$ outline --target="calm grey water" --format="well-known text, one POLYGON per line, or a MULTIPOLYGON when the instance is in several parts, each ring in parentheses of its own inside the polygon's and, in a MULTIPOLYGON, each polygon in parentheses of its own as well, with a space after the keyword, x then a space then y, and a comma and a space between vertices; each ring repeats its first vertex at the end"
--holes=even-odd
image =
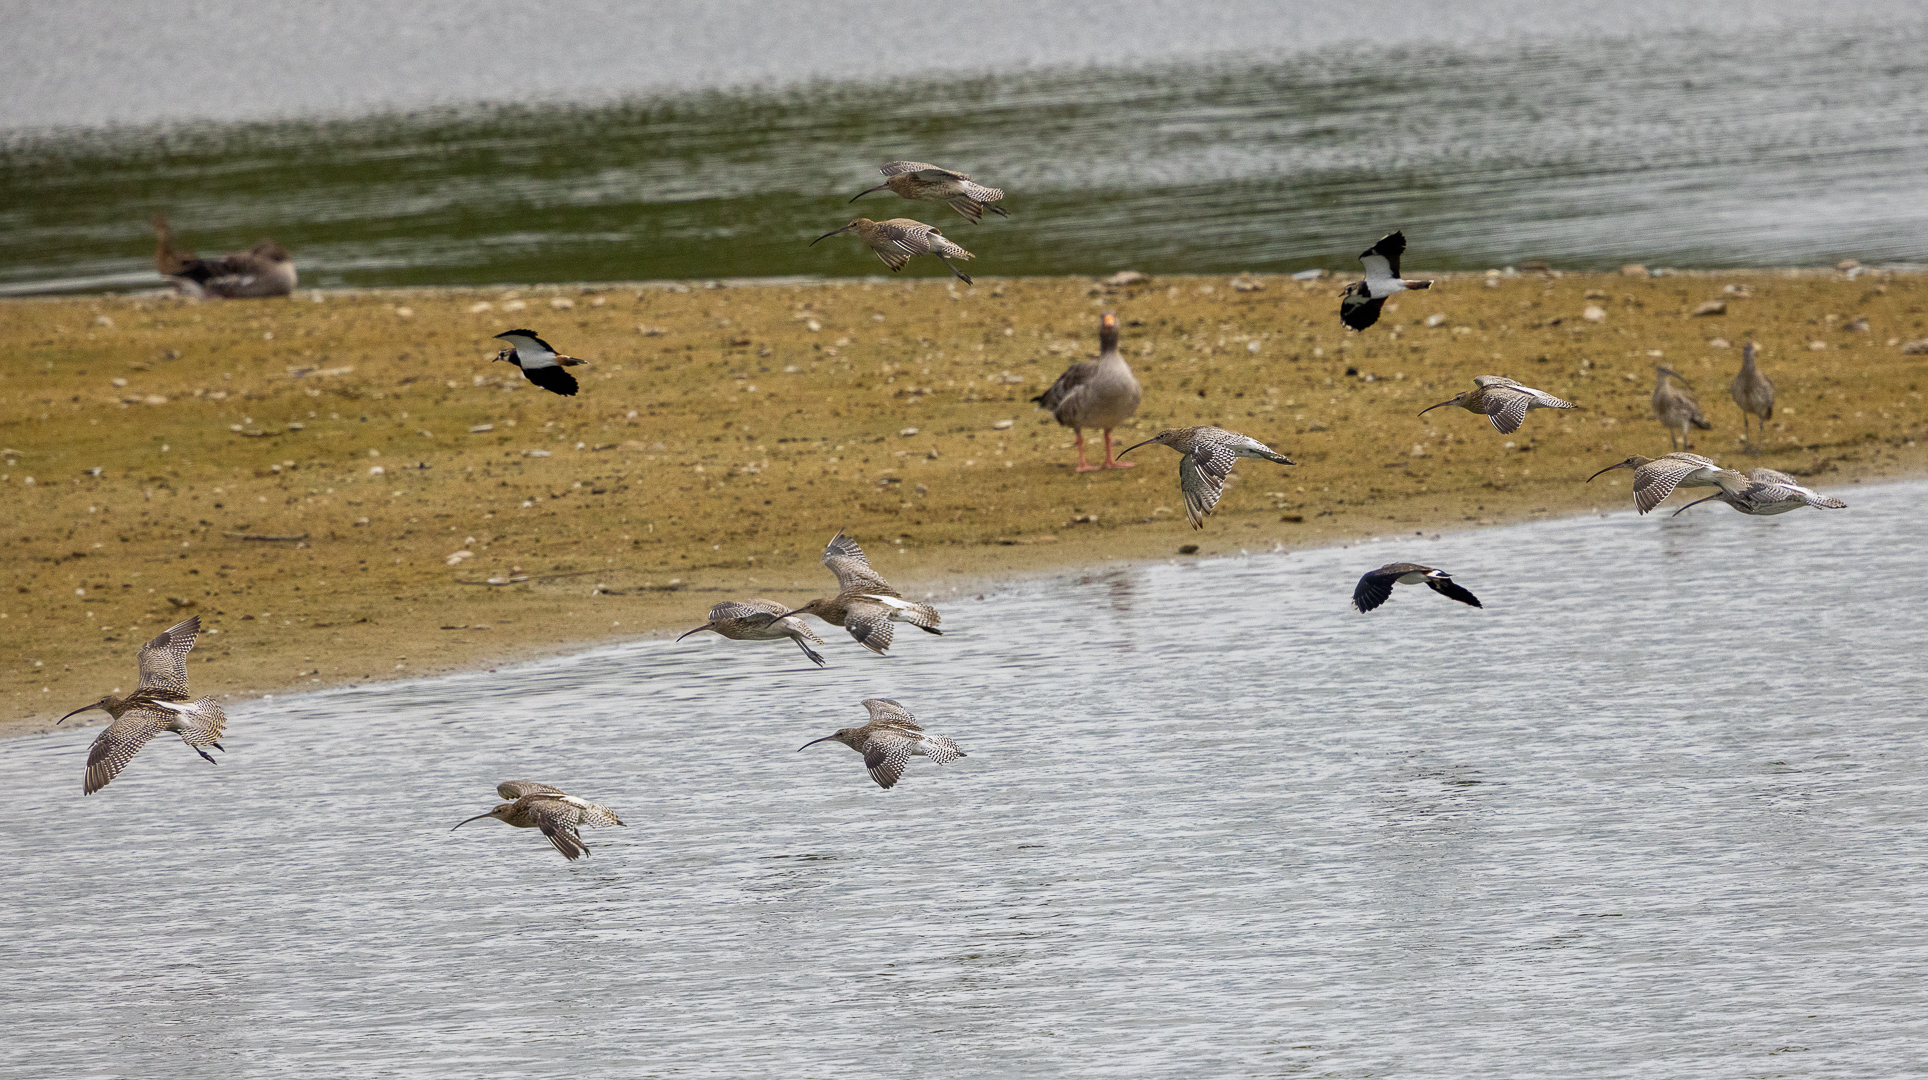
POLYGON ((1373 238, 1403 227, 1416 270, 1476 270, 1542 259, 1571 270, 1622 266, 1737 267, 1928 262, 1928 8, 1915 0, 1709 2, 1648 0, 1587 7, 1492 0, 1357 5, 1297 3, 1043 5, 997 0, 949 11, 825 0, 799 5, 531 5, 410 0, 370 17, 364 5, 320 0, 298 6, 202 2, 10 5, 0 59, 0 293, 156 285, 148 217, 168 212, 186 244, 204 253, 241 249, 270 234, 291 248, 308 286, 367 286, 881 273, 856 244, 805 246, 856 213, 929 219, 974 250, 980 275, 1345 270, 1373 238), (879 194, 847 207, 881 162, 901 157, 945 163, 1005 189, 1012 218, 973 229, 946 209, 879 194))
POLYGON ((837 639, 829 670, 804 670, 789 643, 648 642, 492 672, 238 705, 219 769, 158 740, 101 796, 77 793, 89 730, 7 743, 0 764, 11 807, 0 821, 1 1076, 912 1076, 1893 1076, 1923 1072, 1928 875, 1923 875, 1928 613, 1917 483, 1838 489, 1852 509, 1753 520, 1710 505, 1671 521, 1624 514, 1351 547, 1100 570, 943 602, 948 637, 908 640, 886 661, 837 639), (948 769, 917 759, 895 791, 876 790, 850 750, 798 745, 860 718, 863 696, 896 696, 971 754, 948 769), (481 820, 451 834, 507 778, 538 778, 619 808, 629 828, 586 833, 594 855, 569 865, 536 834, 481 820), (1487 603, 1477 612, 1412 586, 1364 618, 1345 606, 1358 573, 1394 559, 1446 566, 1487 603))

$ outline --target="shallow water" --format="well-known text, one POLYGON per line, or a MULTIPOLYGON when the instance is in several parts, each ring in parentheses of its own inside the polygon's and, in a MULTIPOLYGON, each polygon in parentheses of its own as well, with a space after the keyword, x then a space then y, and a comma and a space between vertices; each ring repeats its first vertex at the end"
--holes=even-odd
POLYGON ((16 800, 1 824, 0 993, 9 1003, 0 1076, 481 1076, 536 1069, 560 1075, 981 1076, 1875 1076, 1919 1071, 1927 899, 1920 800, 1928 752, 1928 607, 1916 483, 1835 489, 1852 508, 1755 520, 1709 505, 1672 520, 1623 514, 1322 550, 1104 569, 941 600, 948 636, 913 635, 882 661, 837 635, 819 672, 786 643, 647 642, 474 675, 324 692, 236 706, 220 768, 158 739, 101 795, 77 793, 89 730, 8 742, 0 779, 16 800), (629 828, 585 833, 593 856, 569 865, 535 834, 483 820, 451 833, 506 778, 537 778, 618 808, 629 828), (944 769, 917 758, 896 790, 875 789, 853 752, 804 742, 861 719, 864 696, 896 697, 971 755, 944 769), (1444 566, 1486 602, 1476 611, 1409 586, 1369 617, 1346 610, 1361 571, 1404 559, 1444 566))
MULTIPOLYGON (((804 33, 790 62, 669 66, 652 82, 605 50, 589 50, 579 86, 498 78, 488 105, 464 95, 480 65, 375 65, 407 35, 324 70, 296 67, 266 118, 213 99, 117 128, 45 128, 61 109, 28 95, 35 64, 0 65, 23 89, 0 128, 0 291, 154 286, 148 217, 169 212, 184 243, 204 253, 238 250, 269 234, 293 249, 307 286, 367 286, 884 273, 852 239, 805 245, 858 213, 932 220, 979 256, 970 268, 982 275, 1355 270, 1354 255, 1394 226, 1407 231, 1414 269, 1482 269, 1541 259, 1569 269, 1648 265, 1735 267, 1928 262, 1928 7, 1908 5, 1638 3, 1616 18, 1553 7, 1451 0, 1423 13, 1386 13, 1387 34, 1328 4, 1240 35, 1162 4, 1106 11, 1098 22, 1146 44, 1115 54, 1093 47, 1112 34, 968 35, 938 63, 848 63, 867 36, 804 33), (956 166, 1005 189, 1012 218, 973 228, 946 208, 876 194, 848 207, 882 161, 904 156, 956 166), (749 70, 765 77, 756 86, 718 83, 749 70), (380 110, 376 102, 438 103, 411 111, 380 110)), ((306 51, 305 23, 273 11, 248 20, 266 56, 306 51)), ((144 64, 76 32, 71 64, 144 64)), ((206 42, 162 37, 189 57, 226 58, 206 42)), ((713 32, 708 22, 653 31, 663 41, 713 32)), ((133 95, 71 92, 97 109, 133 95)), ((921 259, 905 274, 944 276, 942 264, 921 259)))

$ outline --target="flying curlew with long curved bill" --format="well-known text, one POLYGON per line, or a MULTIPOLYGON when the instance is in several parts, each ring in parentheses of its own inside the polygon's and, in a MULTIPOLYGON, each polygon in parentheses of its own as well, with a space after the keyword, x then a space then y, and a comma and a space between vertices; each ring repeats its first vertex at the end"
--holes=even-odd
POLYGON ((954 275, 967 284, 974 284, 973 279, 953 264, 951 259, 972 260, 974 255, 946 237, 934 226, 903 218, 876 221, 860 217, 841 228, 822 235, 811 242, 810 247, 825 238, 854 230, 862 241, 893 272, 899 271, 913 257, 926 254, 933 255, 944 261, 954 275))
POLYGON ((897 783, 912 756, 925 756, 938 765, 949 764, 967 755, 949 737, 926 732, 913 715, 898 702, 890 699, 866 699, 862 703, 869 712, 870 722, 860 727, 843 728, 832 734, 805 744, 799 751, 825 741, 839 742, 862 754, 870 777, 884 789, 890 789, 897 783))
POLYGON ((83 795, 90 795, 109 784, 149 740, 163 732, 175 732, 206 761, 216 763, 203 747, 225 750, 218 741, 225 730, 226 716, 213 696, 189 701, 186 660, 200 629, 198 614, 172 627, 144 644, 139 653, 140 684, 135 692, 123 698, 110 694, 61 718, 56 723, 93 708, 108 712, 114 719, 91 745, 83 781, 83 795))
POLYGON ((775 617, 781 619, 808 614, 845 629, 861 645, 884 656, 893 641, 893 622, 905 622, 933 635, 941 635, 939 615, 932 605, 907 601, 871 566, 861 548, 840 529, 828 543, 821 561, 837 578, 841 589, 835 597, 815 599, 775 617))
POLYGON ((862 191, 849 202, 874 192, 888 190, 908 200, 936 202, 949 205, 973 224, 978 224, 986 209, 1004 218, 1011 215, 994 204, 1004 198, 1004 191, 975 183, 968 174, 940 168, 927 163, 907 161, 891 161, 880 167, 887 183, 862 191))
POLYGON ((1577 409, 1575 404, 1501 376, 1483 375, 1474 377, 1476 388, 1421 411, 1420 416, 1440 407, 1456 406, 1478 414, 1486 415, 1494 428, 1502 434, 1511 434, 1518 430, 1527 414, 1531 409, 1577 409))
POLYGON ((492 817, 514 827, 540 829, 558 851, 571 861, 589 853, 578 832, 579 827, 599 828, 625 825, 615 811, 568 794, 555 787, 531 781, 509 781, 498 784, 497 791, 501 797, 512 801, 499 804, 487 812, 457 823, 451 831, 471 821, 492 817))
POLYGON ((795 641, 810 661, 820 667, 827 665, 825 659, 810 647, 810 643, 823 644, 823 639, 800 618, 786 615, 788 606, 771 600, 758 598, 745 601, 726 601, 713 605, 708 614, 709 622, 680 635, 677 641, 708 630, 728 639, 763 641, 789 639, 795 641))
POLYGON ((1120 452, 1120 457, 1142 446, 1154 444, 1168 445, 1180 453, 1179 472, 1180 485, 1186 502, 1188 518, 1195 529, 1202 528, 1203 517, 1213 512, 1223 493, 1226 481, 1239 457, 1256 458, 1287 465, 1297 465, 1291 459, 1250 436, 1216 427, 1201 426, 1163 430, 1153 437, 1120 452))
POLYGON ((1654 460, 1635 454, 1588 477, 1586 482, 1617 469, 1628 469, 1634 471, 1633 494, 1638 512, 1643 515, 1650 512, 1678 487, 1721 487, 1725 490, 1737 490, 1744 482, 1744 477, 1702 456, 1675 451, 1654 460))
POLYGON ((1720 491, 1687 504, 1676 510, 1674 516, 1693 506, 1712 500, 1722 501, 1739 512, 1753 516, 1771 516, 1806 507, 1821 509, 1844 509, 1848 504, 1838 499, 1823 496, 1800 483, 1793 476, 1771 469, 1756 467, 1745 472, 1746 483, 1736 489, 1725 487, 1720 491))

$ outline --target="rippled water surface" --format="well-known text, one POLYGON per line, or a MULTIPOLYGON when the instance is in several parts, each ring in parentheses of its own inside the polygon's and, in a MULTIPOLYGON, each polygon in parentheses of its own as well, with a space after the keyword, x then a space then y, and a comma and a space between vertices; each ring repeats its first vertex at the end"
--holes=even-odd
MULTIPOLYGON (((584 12, 579 25, 620 24, 563 76, 524 76, 498 40, 518 12, 436 23, 416 0, 381 42, 352 51, 302 18, 236 14, 253 37, 154 32, 144 40, 227 65, 262 65, 270 117, 220 99, 249 90, 222 82, 163 117, 116 127, 48 127, 47 117, 148 115, 89 84, 54 93, 76 65, 119 85, 154 59, 120 39, 100 39, 84 15, 58 16, 57 47, 4 65, 13 111, 0 104, 0 292, 155 285, 147 218, 169 212, 185 243, 205 253, 240 249, 269 234, 293 249, 306 285, 405 285, 882 273, 855 242, 805 246, 856 213, 932 220, 975 252, 980 275, 1358 269, 1352 256, 1394 226, 1406 231, 1415 269, 1480 269, 1543 259, 1564 268, 1725 267, 1928 262, 1928 6, 1895 3, 1718 5, 1644 0, 1611 12, 1466 0, 1359 10, 1325 4, 1287 5, 1272 19, 1245 8, 1219 22, 1151 2, 1048 18, 1029 35, 881 24, 826 2, 818 19, 740 17, 726 33, 715 20, 668 13, 665 24, 584 12), (1006 189, 1011 218, 972 228, 945 208, 877 194, 850 208, 881 162, 902 157, 946 163, 1006 189), (455 62, 384 61, 423 34, 422 54, 455 62), (363 96, 435 104, 369 113, 363 96), (873 43, 928 43, 928 63, 873 43), (746 70, 767 76, 755 85, 717 85, 746 70), (647 69, 641 57, 668 49, 676 61, 647 69), (637 53, 613 47, 640 34, 653 44, 637 53), (774 38, 801 42, 782 63, 774 38)), ((1031 26, 1013 4, 1002 4, 1006 26, 1031 26)))
POLYGON ((1709 505, 1672 520, 1626 514, 1324 550, 1096 570, 943 601, 947 637, 912 636, 886 661, 833 639, 828 670, 809 669, 788 643, 646 642, 486 673, 237 705, 219 769, 159 739, 99 796, 77 792, 89 730, 7 742, 0 777, 13 802, 0 824, 2 1076, 977 1076, 1894 1076, 1919 1070, 1928 938, 1922 795, 1928 750, 1928 613, 1917 483, 1837 489, 1852 508, 1755 520, 1709 505), (970 753, 946 769, 917 758, 896 790, 879 791, 848 749, 803 742, 860 720, 864 696, 895 696, 970 753), (507 778, 537 778, 618 808, 629 828, 586 833, 592 857, 567 864, 536 834, 481 820, 451 834, 507 778), (1395 559, 1445 566, 1487 603, 1476 611, 1411 586, 1369 617, 1345 606, 1358 573, 1395 559))

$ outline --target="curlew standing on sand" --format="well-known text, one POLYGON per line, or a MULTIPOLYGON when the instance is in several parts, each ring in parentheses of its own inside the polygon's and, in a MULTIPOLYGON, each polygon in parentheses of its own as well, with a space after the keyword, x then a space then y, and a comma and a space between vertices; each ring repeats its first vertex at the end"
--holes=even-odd
POLYGON ((578 393, 579 385, 576 379, 566 371, 565 367, 587 365, 587 361, 560 353, 543 340, 532 330, 516 329, 493 336, 508 342, 510 346, 495 357, 495 361, 505 361, 520 369, 531 383, 562 396, 572 396, 578 393))
POLYGON ((1530 409, 1576 409, 1577 405, 1505 377, 1484 375, 1475 377, 1476 388, 1423 410, 1419 416, 1441 407, 1456 406, 1488 417, 1493 427, 1502 434, 1513 434, 1520 426, 1530 409))
POLYGON ((1203 426, 1163 430, 1153 437, 1126 449, 1120 456, 1145 445, 1160 444, 1169 446, 1180 453, 1179 476, 1190 522, 1195 529, 1202 528, 1202 518, 1214 510, 1222 495, 1226 480, 1239 457, 1257 458, 1287 465, 1297 464, 1253 437, 1216 427, 1203 426))
POLYGON ((1403 231, 1396 231, 1382 238, 1359 256, 1365 270, 1365 280, 1347 285, 1343 293, 1340 312, 1343 325, 1355 330, 1364 330, 1377 322, 1386 299, 1399 291, 1431 289, 1433 280, 1405 280, 1400 277, 1400 259, 1406 247, 1403 231))
POLYGON ((110 783, 149 739, 171 730, 211 764, 216 761, 203 747, 225 750, 219 743, 227 719, 213 697, 189 702, 186 657, 195 642, 200 627, 198 614, 172 627, 145 643, 138 654, 140 684, 134 693, 123 699, 110 694, 61 718, 57 723, 93 708, 108 712, 114 719, 91 745, 84 777, 83 794, 88 796, 110 783))
POLYGON ((1643 515, 1648 513, 1677 488, 1688 487, 1720 487, 1724 490, 1738 490, 1745 480, 1740 474, 1724 469, 1708 458, 1676 451, 1653 460, 1637 454, 1599 471, 1588 478, 1587 483, 1610 470, 1627 469, 1634 471, 1633 494, 1638 512, 1643 515))
POLYGON ((908 200, 937 202, 949 205, 973 224, 979 223, 986 209, 1004 218, 1010 216, 1005 210, 992 204, 1004 199, 1004 191, 975 183, 968 174, 944 169, 923 162, 891 161, 880 167, 887 183, 859 192, 850 202, 877 191, 888 190, 908 200))
POLYGON ((837 578, 841 589, 835 597, 815 599, 799 607, 776 616, 779 620, 808 614, 845 629, 860 644, 883 656, 893 640, 893 621, 902 621, 939 636, 940 616, 930 604, 908 602, 872 568, 860 547, 840 529, 828 543, 821 561, 837 578))
POLYGON ((926 756, 937 765, 949 764, 967 755, 947 736, 927 733, 912 714, 897 701, 888 699, 866 699, 862 703, 869 712, 870 722, 861 727, 842 728, 833 734, 805 744, 799 751, 825 741, 836 741, 862 754, 871 777, 884 789, 890 789, 898 782, 912 755, 926 756))
POLYGON ((890 270, 898 271, 914 256, 930 254, 942 259, 956 277, 970 285, 974 280, 953 264, 952 259, 973 260, 974 255, 947 238, 935 227, 909 219, 899 218, 879 222, 859 217, 842 228, 825 234, 812 241, 810 246, 828 237, 855 230, 861 239, 890 270))
POLYGON ((1135 414, 1142 397, 1141 387, 1118 348, 1118 322, 1116 314, 1108 311, 1101 316, 1100 333, 1101 352, 1097 361, 1076 363, 1067 369, 1045 393, 1031 400, 1051 412, 1060 425, 1073 427, 1076 434, 1079 472, 1134 467, 1136 463, 1120 463, 1113 457, 1112 430, 1135 414), (1095 427, 1102 429, 1105 456, 1102 465, 1090 465, 1086 460, 1082 428, 1095 427))
POLYGON ((1449 574, 1441 570, 1411 563, 1395 563, 1385 565, 1362 576, 1355 588, 1352 598, 1352 606, 1362 614, 1376 609, 1390 598, 1394 584, 1425 584, 1442 595, 1477 608, 1483 607, 1480 601, 1469 591, 1454 582, 1449 574))
POLYGON ((1844 509, 1848 505, 1837 499, 1824 496, 1802 485, 1793 476, 1771 469, 1756 467, 1745 472, 1747 482, 1736 489, 1724 486, 1719 492, 1687 504, 1676 510, 1674 516, 1695 505, 1712 500, 1720 500, 1740 512, 1753 516, 1770 516, 1806 507, 1821 509, 1844 509))
POLYGON ((1760 435, 1764 435, 1765 423, 1772 419, 1775 397, 1774 385, 1759 370, 1756 363, 1757 345, 1751 341, 1744 344, 1742 366, 1730 384, 1730 394, 1743 413, 1744 438, 1749 454, 1759 454, 1758 437, 1750 437, 1748 433, 1750 415, 1759 419, 1760 435))
POLYGON ((492 817, 516 828, 538 828, 566 858, 573 861, 590 851, 577 832, 582 827, 599 828, 625 825, 615 811, 568 794, 552 786, 530 781, 507 781, 497 786, 500 797, 513 801, 499 804, 487 812, 457 823, 451 831, 471 821, 492 817))
POLYGON ((1679 380, 1684 388, 1689 385, 1676 371, 1664 365, 1659 365, 1652 402, 1655 415, 1669 431, 1672 449, 1676 450, 1691 449, 1690 427, 1711 431, 1712 425, 1705 418, 1696 398, 1686 389, 1673 386, 1670 380, 1679 380))
POLYGON ((825 666, 826 660, 810 647, 810 643, 823 644, 823 639, 799 617, 786 617, 787 606, 768 599, 751 599, 746 601, 727 601, 715 604, 708 613, 709 622, 679 636, 678 641, 701 632, 710 631, 728 639, 760 641, 790 639, 796 642, 810 661, 820 667, 825 666))
POLYGON ((293 291, 298 275, 290 255, 278 242, 264 238, 248 250, 207 260, 172 246, 170 228, 165 215, 156 215, 152 222, 157 235, 156 266, 158 272, 172 280, 181 292, 194 297, 249 298, 285 296, 293 291))

